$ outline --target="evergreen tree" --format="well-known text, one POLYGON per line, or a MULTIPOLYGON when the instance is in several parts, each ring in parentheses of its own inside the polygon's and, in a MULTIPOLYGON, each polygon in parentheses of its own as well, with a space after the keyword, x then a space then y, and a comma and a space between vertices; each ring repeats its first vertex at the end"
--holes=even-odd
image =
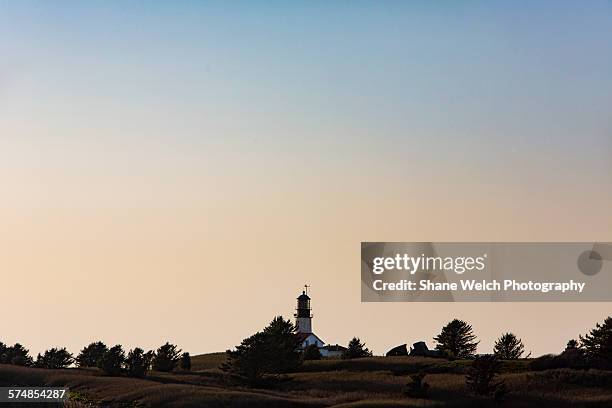
POLYGON ((524 346, 521 340, 511 333, 505 333, 495 342, 494 349, 494 354, 498 359, 507 360, 519 359, 523 355, 524 351, 524 346))
POLYGON ((6 351, 7 353, 8 348, 4 343, 0 342, 0 364, 7 364, 6 357, 7 359, 6 351))
POLYGON ((367 357, 372 356, 372 352, 364 346, 367 344, 361 342, 359 338, 355 337, 348 343, 347 350, 343 353, 343 358, 348 359, 367 357))
POLYGON ((236 346, 235 350, 226 350, 227 358, 225 363, 221 366, 222 370, 229 372, 245 379, 250 382, 254 382, 262 378, 266 371, 266 362, 268 355, 268 350, 266 341, 268 337, 262 332, 258 332, 253 335, 243 340, 240 345, 236 346))
POLYGON ((579 348, 579 344, 577 340, 573 339, 572 339, 567 342, 567 343, 565 351, 577 349, 579 348))
POLYGON ((295 327, 290 320, 285 320, 280 316, 276 316, 263 331, 267 338, 268 355, 270 355, 268 367, 269 372, 278 374, 290 372, 299 366, 300 362, 300 355, 298 351, 298 341, 295 332, 295 327))
POLYGON ((121 374, 122 370, 125 360, 125 354, 123 350, 121 345, 115 345, 106 351, 98 361, 98 366, 102 371, 108 375, 113 376, 118 376, 121 374))
POLYGON ((78 355, 76 359, 76 363, 78 367, 97 367, 99 362, 104 354, 109 350, 106 345, 100 341, 90 344, 82 349, 78 355))
POLYGON ((262 332, 258 332, 242 341, 234 350, 227 350, 227 361, 221 366, 223 370, 238 376, 251 383, 258 383, 267 375, 277 375, 295 370, 301 362, 297 347, 297 339, 295 335, 295 328, 291 322, 280 317, 276 317, 262 332))
POLYGON ((22 366, 29 366, 33 365, 33 360, 31 356, 29 356, 29 350, 17 342, 16 344, 11 347, 6 348, 3 360, 6 364, 10 364, 22 366))
POLYGON ((573 340, 569 340, 564 351, 559 355, 554 357, 553 360, 555 363, 561 367, 567 367, 571 368, 580 369, 588 368, 589 364, 585 351, 575 339, 571 339, 573 340))
POLYGON ((141 378, 145 376, 148 369, 146 361, 145 356, 144 350, 137 347, 129 351, 125 360, 125 366, 128 376, 141 378))
POLYGON ((153 360, 155 356, 155 352, 152 350, 148 350, 144 355, 144 364, 146 368, 147 372, 148 371, 152 370, 153 360))
POLYGON ((188 352, 184 352, 181 356, 180 363, 180 368, 185 371, 187 371, 191 370, 191 358, 189 353, 188 352))
POLYGON ((67 351, 66 348, 56 349, 58 348, 52 348, 45 351, 43 355, 38 354, 35 364, 35 366, 41 368, 56 369, 65 368, 69 366, 73 363, 74 359, 72 354, 67 351))
POLYGON ((607 317, 602 324, 598 323, 596 325, 589 333, 584 336, 580 336, 581 345, 589 361, 598 366, 608 367, 612 366, 612 317, 607 317))
POLYGON ((152 364, 154 370, 164 372, 170 372, 174 370, 177 366, 179 362, 181 350, 174 345, 167 342, 165 344, 159 347, 155 353, 152 364))
POLYGON ((473 356, 477 347, 476 337, 472 331, 472 326, 461 320, 455 319, 446 325, 438 336, 433 339, 437 342, 436 348, 449 357, 454 358, 467 358, 473 356))

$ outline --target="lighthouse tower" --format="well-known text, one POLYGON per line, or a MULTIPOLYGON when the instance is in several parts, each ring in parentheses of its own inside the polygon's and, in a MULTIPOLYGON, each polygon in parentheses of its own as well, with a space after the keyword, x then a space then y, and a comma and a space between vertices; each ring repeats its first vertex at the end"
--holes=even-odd
POLYGON ((302 293, 297 299, 297 304, 296 313, 293 315, 296 319, 296 331, 299 333, 312 333, 312 318, 310 302, 310 298, 307 294, 308 286, 305 286, 306 291, 305 289, 302 293))
POLYGON ((342 355, 345 350, 342 346, 334 345, 326 346, 324 341, 312 332, 312 317, 310 301, 311 300, 308 294, 308 285, 305 285, 305 289, 297 299, 297 307, 294 316, 296 319, 296 338, 298 342, 298 349, 302 351, 309 347, 316 346, 323 357, 337 357, 342 355))

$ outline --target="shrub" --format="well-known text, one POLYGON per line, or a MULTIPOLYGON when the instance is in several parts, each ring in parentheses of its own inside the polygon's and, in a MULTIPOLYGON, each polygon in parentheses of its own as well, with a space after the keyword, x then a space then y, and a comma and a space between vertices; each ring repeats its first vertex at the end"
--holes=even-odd
POLYGON ((116 345, 106 351, 98 361, 98 367, 106 374, 112 376, 118 376, 121 374, 122 370, 125 360, 125 355, 121 345, 116 345))
POLYGON ((519 359, 523 355, 524 351, 524 346, 521 340, 511 333, 505 333, 495 342, 494 349, 494 355, 499 359, 508 360, 519 359))
POLYGON ((598 370, 594 369, 586 370, 577 370, 564 368, 533 373, 527 375, 527 387, 536 387, 546 389, 556 389, 554 390, 565 389, 569 385, 585 387, 589 388, 600 387, 606 389, 612 389, 612 372, 604 370, 598 370))
POLYGON ((455 319, 446 325, 438 336, 433 339, 437 342, 436 349, 439 350, 447 356, 453 358, 468 358, 473 356, 476 350, 478 342, 475 341, 476 337, 472 331, 472 326, 461 320, 455 319))
POLYGON ((372 356, 372 351, 365 347, 365 341, 363 344, 358 337, 354 337, 349 343, 346 350, 343 355, 343 358, 348 359, 367 357, 372 356))
POLYGON ((161 346, 157 349, 153 358, 152 364, 154 370, 164 372, 170 372, 174 370, 177 366, 179 362, 181 350, 176 348, 177 346, 167 342, 161 346))
POLYGON ((406 390, 404 392, 405 395, 412 398, 426 398, 429 387, 429 384, 423 381, 426 375, 423 371, 410 375, 411 382, 407 384, 406 390))
POLYGON ((302 356, 304 361, 305 360, 320 360, 322 357, 321 353, 317 345, 315 344, 311 344, 305 348, 302 356))
POLYGON ((493 355, 484 355, 476 357, 476 358, 468 369, 466 376, 466 384, 469 390, 470 390, 477 395, 488 395, 495 394, 496 398, 499 398, 505 389, 504 383, 501 381, 495 381, 497 374, 499 374, 501 366, 501 362, 493 355))
POLYGON ((125 360, 125 366, 128 376, 141 378, 145 376, 148 369, 146 362, 144 351, 140 348, 137 347, 129 351, 125 360))
POLYGON ((551 354, 540 356, 529 363, 529 369, 537 371, 562 368, 583 369, 588 368, 589 364, 586 357, 585 351, 581 348, 576 340, 569 340, 565 349, 560 355, 555 355, 551 354))
POLYGON ((43 355, 38 354, 36 361, 35 366, 41 368, 56 369, 65 368, 69 366, 73 363, 74 359, 72 354, 67 351, 66 348, 56 349, 58 348, 52 348, 45 351, 43 355))
POLYGON ((100 341, 90 344, 82 349, 76 358, 76 362, 77 366, 82 367, 97 367, 99 362, 104 354, 109 350, 106 345, 100 341))
POLYGON ((188 352, 184 352, 181 356, 180 364, 180 368, 183 370, 187 371, 191 370, 191 358, 189 353, 188 352))

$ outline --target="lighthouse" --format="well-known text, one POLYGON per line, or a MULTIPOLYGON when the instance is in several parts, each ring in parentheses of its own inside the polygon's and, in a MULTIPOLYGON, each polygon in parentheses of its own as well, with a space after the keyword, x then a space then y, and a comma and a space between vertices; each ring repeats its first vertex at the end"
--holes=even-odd
POLYGON ((299 333, 312 333, 312 318, 310 302, 310 298, 307 293, 308 286, 305 284, 305 289, 302 293, 297 299, 297 304, 296 313, 293 315, 296 319, 296 331, 299 333))
POLYGON ((297 319, 295 324, 297 340, 298 340, 299 348, 302 350, 311 345, 317 346, 319 348, 323 347, 325 344, 319 337, 312 332, 312 317, 310 301, 311 300, 308 294, 308 285, 305 285, 305 290, 297 298, 297 303, 296 312, 293 316, 297 319))
POLYGON ((338 344, 326 346, 324 341, 312 332, 312 320, 311 299, 308 294, 309 285, 305 285, 301 294, 297 298, 297 304, 295 316, 296 321, 295 325, 296 329, 296 336, 298 343, 298 349, 302 351, 309 347, 316 346, 323 357, 340 357, 346 349, 338 344))

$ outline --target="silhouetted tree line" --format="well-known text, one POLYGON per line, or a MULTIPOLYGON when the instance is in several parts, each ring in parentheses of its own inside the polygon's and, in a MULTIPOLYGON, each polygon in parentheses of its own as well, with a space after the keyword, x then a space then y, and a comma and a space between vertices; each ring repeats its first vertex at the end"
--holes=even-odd
MULTIPOLYGON (((293 323, 278 316, 267 327, 242 341, 235 349, 227 351, 227 362, 222 365, 223 370, 250 383, 260 383, 264 377, 272 377, 296 370, 303 360, 317 360, 322 358, 321 353, 317 346, 311 345, 300 351, 293 323)), ((434 338, 438 355, 449 358, 474 359, 473 370, 469 376, 468 385, 477 394, 493 393, 497 396, 503 394, 501 385, 492 383, 500 360, 514 360, 524 357, 525 347, 521 339, 511 332, 504 333, 495 341, 493 354, 476 357, 476 351, 479 343, 471 325, 459 319, 454 319, 442 328, 441 332, 434 338)), ((561 355, 567 358, 571 355, 588 366, 609 367, 612 360, 612 317, 609 317, 578 341, 573 340, 568 343, 568 347, 561 355)), ((373 354, 359 338, 354 337, 349 343, 343 357, 347 359, 367 357, 373 354)), ((420 391, 421 377, 419 381, 413 381, 415 387, 420 391)))
MULTIPOLYGON (((446 357, 453 358, 457 357, 474 359, 466 374, 466 386, 473 394, 481 396, 492 396, 498 402, 506 395, 506 384, 497 378, 500 372, 502 360, 513 360, 521 358, 524 353, 524 343, 512 333, 505 333, 495 342, 493 354, 475 356, 475 351, 478 343, 470 325, 460 320, 455 319, 445 326, 440 334, 435 339, 437 343, 436 348, 441 351, 446 357)), ((536 370, 566 367, 585 369, 589 368, 612 369, 612 317, 607 317, 603 323, 599 323, 584 336, 580 336, 578 341, 574 339, 568 341, 566 348, 561 354, 544 356, 534 360, 530 364, 530 368, 536 370)), ((405 394, 414 396, 419 393, 423 398, 428 389, 422 387, 423 375, 416 382, 413 378, 405 394)))
MULTIPOLYGON (((191 370, 191 358, 189 353, 183 353, 177 346, 167 342, 156 350, 145 351, 137 347, 125 353, 121 345, 110 347, 99 341, 85 346, 75 358, 64 348, 52 348, 37 356, 35 361, 29 354, 29 350, 19 343, 9 347, 0 341, 0 364, 7 364, 55 369, 65 368, 74 364, 78 367, 97 367, 110 376, 126 375, 134 377, 145 377, 149 371, 171 372, 178 368, 185 370, 191 370)), ((264 379, 277 378, 283 374, 295 371, 304 360, 316 360, 322 357, 319 349, 315 346, 300 350, 295 325, 279 316, 273 319, 267 327, 242 341, 235 349, 227 351, 227 361, 220 367, 227 372, 250 383, 261 383, 264 379)), ((505 389, 502 383, 495 382, 495 377, 499 370, 499 360, 510 360, 522 358, 525 347, 521 339, 510 333, 504 333, 496 340, 492 355, 475 356, 478 342, 471 325, 459 319, 454 319, 442 328, 440 334, 435 337, 436 349, 447 358, 470 358, 475 359, 466 377, 466 385, 477 394, 494 394, 496 398, 503 395, 505 389)), ((543 356, 530 362, 530 367, 535 370, 564 367, 612 369, 612 317, 608 317, 583 336, 569 341, 564 351, 558 355, 543 356)), ((343 359, 370 357, 372 353, 359 338, 355 337, 348 343, 343 359)), ((409 392, 413 394, 426 393, 427 384, 423 382, 423 375, 412 379, 409 392)))
POLYGON ((116 345, 110 348, 100 342, 95 342, 85 347, 76 358, 78 367, 97 367, 109 375, 116 376, 123 374, 134 377, 143 377, 151 370, 163 372, 170 372, 179 367, 183 370, 191 370, 191 359, 189 353, 181 353, 177 346, 167 342, 154 351, 152 350, 146 352, 142 349, 137 347, 131 350, 126 354, 121 345, 116 345))
POLYGON ((58 369, 70 367, 73 363, 78 367, 97 367, 106 374, 112 376, 118 376, 123 374, 133 377, 143 377, 151 370, 166 372, 170 372, 176 369, 191 370, 191 358, 189 353, 183 352, 174 345, 167 342, 156 350, 145 351, 137 347, 131 350, 126 354, 121 345, 116 345, 110 348, 100 341, 89 344, 82 349, 76 358, 64 348, 52 348, 47 350, 42 354, 38 354, 36 360, 32 359, 27 349, 18 343, 9 347, 0 341, 0 364, 9 364, 23 366, 30 366, 38 368, 58 369))

